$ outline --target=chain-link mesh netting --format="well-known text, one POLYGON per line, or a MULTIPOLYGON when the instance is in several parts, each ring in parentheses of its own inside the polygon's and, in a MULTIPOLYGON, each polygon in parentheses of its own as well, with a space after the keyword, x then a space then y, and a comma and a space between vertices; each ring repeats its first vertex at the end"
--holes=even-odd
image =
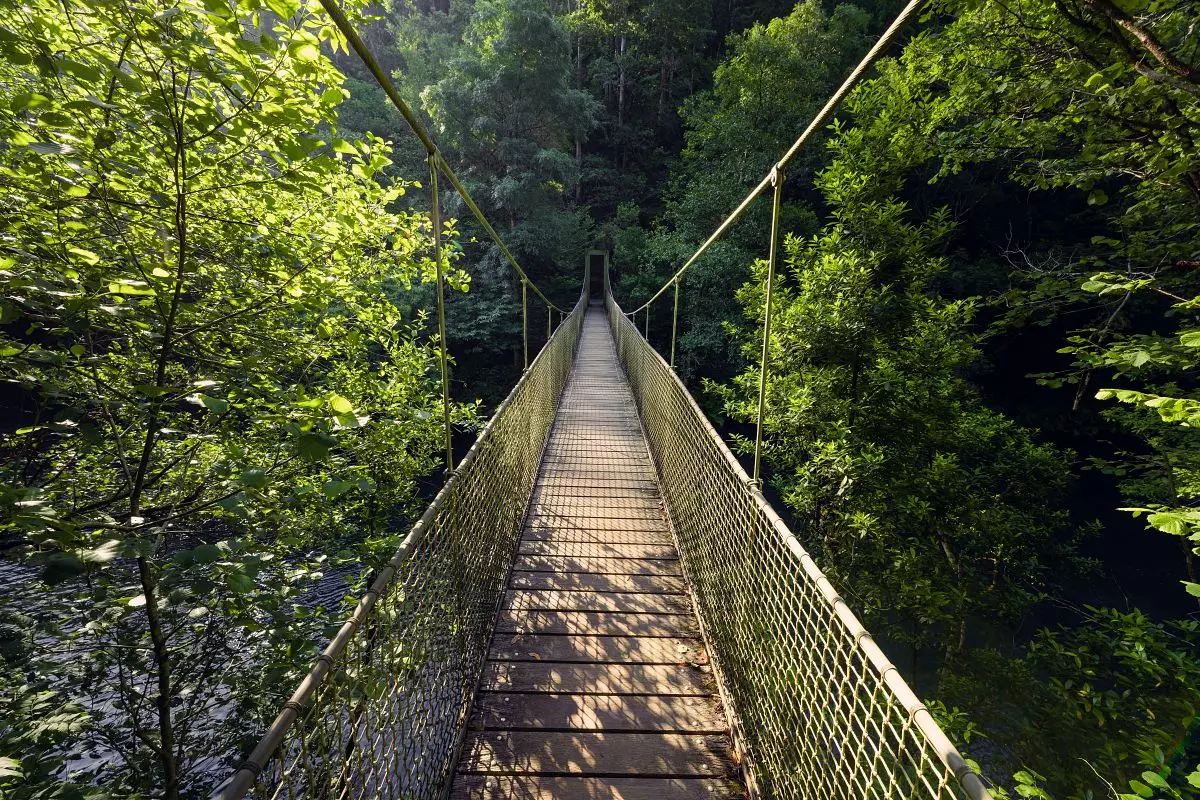
POLYGON ((642 418, 706 635, 718 667, 737 742, 749 765, 748 780, 764 798, 809 798, 816 800, 875 798, 989 798, 987 791, 779 517, 772 510, 676 376, 608 294, 606 300, 614 338, 642 418))
POLYGON ((220 794, 226 800, 250 795, 267 798, 315 797, 354 800, 361 798, 407 800, 436 797, 452 770, 455 753, 479 674, 545 441, 571 368, 586 304, 586 294, 554 334, 390 562, 292 697, 259 745, 220 794))

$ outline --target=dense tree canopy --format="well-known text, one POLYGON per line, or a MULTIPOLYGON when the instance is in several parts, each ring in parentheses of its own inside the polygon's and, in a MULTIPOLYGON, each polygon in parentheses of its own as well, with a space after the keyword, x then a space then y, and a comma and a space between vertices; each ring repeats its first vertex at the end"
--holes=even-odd
POLYGON ((245 720, 269 711, 280 677, 302 664, 321 633, 311 607, 296 603, 331 562, 355 571, 397 535, 439 443, 430 346, 420 322, 385 299, 388 286, 409 287, 429 278, 426 216, 390 210, 407 185, 374 180, 389 154, 378 138, 349 143, 335 135, 342 77, 320 52, 335 36, 324 20, 290 5, 161 4, 132 0, 86 7, 36 2, 5 8, 1 83, 9 100, 0 114, 4 298, 0 369, 8 408, 2 442, 4 544, 54 589, 35 604, 5 598, 7 656, 15 666, 2 672, 1 785, 37 788, 33 777, 55 774, 48 743, 68 739, 91 757, 72 779, 126 793, 196 794, 216 778, 209 759, 228 763, 241 747, 245 720))
MULTIPOLYGON (((316 4, 289 0, 28 0, 0 4, 0 398, 0 661, 0 791, 7 797, 203 797, 255 739, 353 591, 408 527, 439 472, 441 400, 437 379, 426 153, 316 4)), ((939 0, 874 69, 785 174, 763 424, 766 491, 949 732, 1005 796, 1062 800, 1200 797, 1200 576, 1200 393, 1200 16, 1196 4, 1166 0, 939 0)), ((810 0, 390 0, 372 7, 352 0, 346 11, 527 271, 560 307, 574 302, 585 250, 610 250, 619 301, 632 308, 652 295, 775 163, 896 12, 897 0, 810 0)), ((770 203, 763 198, 682 280, 677 368, 734 448, 749 452, 757 410, 770 203)), ((464 436, 513 384, 521 370, 521 288, 501 255, 446 188, 453 418, 464 436)), ((650 342, 668 350, 672 292, 652 308, 650 342)), ((535 348, 543 336, 545 307, 529 306, 535 348)))

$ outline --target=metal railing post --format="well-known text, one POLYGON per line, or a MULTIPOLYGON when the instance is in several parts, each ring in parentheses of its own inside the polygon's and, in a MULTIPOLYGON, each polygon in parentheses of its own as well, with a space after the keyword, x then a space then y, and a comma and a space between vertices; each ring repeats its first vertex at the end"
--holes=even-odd
POLYGON ((679 309, 680 287, 680 279, 676 279, 675 283, 673 316, 671 338, 670 365, 673 370, 675 367, 675 361, 677 334, 677 326, 679 309))
POLYGON ((529 364, 528 335, 528 302, 527 295, 528 281, 522 277, 522 310, 523 336, 524 370, 528 370, 529 364))
POLYGON ((432 151, 428 156, 430 171, 431 211, 431 220, 436 279, 436 297, 438 316, 440 374, 441 382, 443 420, 444 430, 444 443, 446 454, 446 470, 454 470, 448 377, 447 334, 445 314, 444 285, 442 259, 440 202, 438 182, 439 168, 437 151, 432 151))
POLYGON ((772 173, 774 187, 771 220, 769 254, 764 303, 764 317, 756 427, 752 480, 757 484, 761 482, 761 451, 765 408, 771 327, 773 285, 777 260, 777 246, 783 179, 782 173, 777 166, 772 173))

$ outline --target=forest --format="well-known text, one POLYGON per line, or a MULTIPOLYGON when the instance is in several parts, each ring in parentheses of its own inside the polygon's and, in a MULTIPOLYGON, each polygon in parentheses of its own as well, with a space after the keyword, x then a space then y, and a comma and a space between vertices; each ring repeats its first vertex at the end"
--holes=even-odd
MULTIPOLYGON (((439 388, 437 291, 426 152, 316 0, 1 0, 0 34, 0 796, 17 800, 207 797, 232 771, 444 480, 443 411, 462 453, 523 372, 523 330, 535 352, 559 318, 532 295, 523 325, 522 283, 455 193, 443 194, 450 407, 439 388)), ((998 798, 1066 800, 1200 799, 1200 4, 1180 0, 932 0, 785 172, 763 423, 764 491, 998 798)), ((341 5, 531 280, 561 309, 574 306, 588 250, 610 252, 614 297, 629 310, 651 298, 773 166, 905 4, 895 0, 347 0, 341 5)), ((680 279, 677 311, 669 290, 636 319, 740 457, 753 453, 771 209, 762 199, 680 279)))

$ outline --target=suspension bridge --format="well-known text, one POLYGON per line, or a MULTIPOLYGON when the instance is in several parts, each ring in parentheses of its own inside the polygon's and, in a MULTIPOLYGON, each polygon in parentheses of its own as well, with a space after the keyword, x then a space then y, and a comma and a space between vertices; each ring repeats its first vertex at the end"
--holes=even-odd
POLYGON ((781 190, 786 166, 921 4, 912 0, 787 153, 710 238, 646 304, 626 313, 612 296, 607 255, 588 257, 578 303, 569 311, 558 308, 529 280, 333 0, 320 1, 427 149, 430 167, 447 463, 455 465, 446 483, 254 748, 219 790, 219 798, 377 798, 681 800, 685 798, 945 798, 987 800, 991 794, 760 491, 762 390, 752 475, 746 473, 673 371, 679 290, 688 268, 769 188, 774 194, 760 373, 765 387, 781 190), (451 452, 438 176, 446 178, 514 269, 521 283, 525 338, 525 373, 459 463, 451 452), (675 312, 669 361, 654 351, 633 320, 673 288, 675 312), (546 305, 548 340, 529 361, 529 292, 546 305))

